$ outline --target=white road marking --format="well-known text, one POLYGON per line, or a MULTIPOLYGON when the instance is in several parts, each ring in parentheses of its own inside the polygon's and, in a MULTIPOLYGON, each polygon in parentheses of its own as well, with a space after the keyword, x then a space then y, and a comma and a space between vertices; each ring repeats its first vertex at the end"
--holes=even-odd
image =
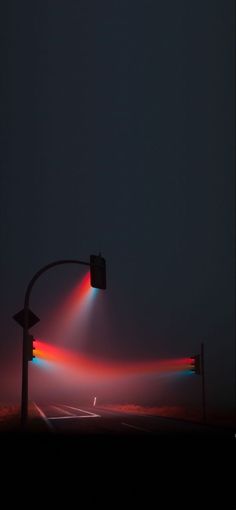
POLYGON ((52 420, 56 420, 73 419, 80 419, 84 418, 88 419, 89 418, 93 418, 97 416, 98 415, 90 416, 81 415, 83 416, 74 415, 70 415, 72 416, 62 416, 50 417, 47 419, 52 420))
POLYGON ((61 407, 59 407, 54 405, 50 406, 57 410, 59 410, 59 411, 64 413, 64 414, 72 416, 73 414, 71 412, 67 411, 61 407))
POLYGON ((52 424, 49 421, 49 420, 44 413, 34 401, 33 403, 40 415, 43 419, 49 428, 52 430, 53 428, 52 424))
POLYGON ((139 427, 126 423, 123 422, 122 425, 130 427, 135 429, 138 430, 145 432, 150 433, 150 431, 146 429, 139 427))
MULTIPOLYGON (((79 408, 66 405, 64 405, 64 406, 69 408, 73 410, 79 410, 79 411, 87 414, 91 416, 92 417, 100 417, 102 416, 94 413, 89 412, 79 408)), ((87 416, 82 416, 85 417, 87 416)), ((81 415, 80 417, 82 417, 81 415)), ((88 415, 87 417, 89 417, 88 415)))
POLYGON ((34 404, 40 415, 51 430, 55 430, 50 422, 52 420, 76 419, 88 418, 101 417, 100 415, 86 411, 76 407, 68 406, 64 404, 63 403, 63 407, 67 407, 74 410, 77 410, 87 414, 78 416, 77 414, 73 414, 70 412, 60 407, 52 405, 51 407, 58 410, 63 413, 67 415, 65 416, 55 416, 47 417, 43 411, 39 407, 34 401, 34 404))

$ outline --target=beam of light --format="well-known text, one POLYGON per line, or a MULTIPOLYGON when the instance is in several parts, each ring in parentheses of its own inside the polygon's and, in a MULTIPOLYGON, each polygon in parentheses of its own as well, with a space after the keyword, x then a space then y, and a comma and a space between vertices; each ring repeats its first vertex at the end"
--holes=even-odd
POLYGON ((34 357, 32 361, 34 365, 38 366, 46 370, 51 370, 55 368, 55 365, 50 361, 40 357, 34 357))
POLYGON ((98 289, 91 287, 90 282, 90 272, 87 272, 83 278, 82 281, 77 284, 71 292, 66 298, 64 302, 60 308, 59 313, 68 317, 68 318, 72 317, 79 312, 82 306, 88 302, 90 302, 97 293, 98 289))
POLYGON ((193 376, 194 374, 195 373, 191 370, 188 369, 178 372, 178 374, 176 375, 181 376, 193 376))
POLYGON ((172 377, 181 377, 192 376, 194 375, 193 371, 189 370, 189 367, 185 367, 187 368, 176 371, 162 372, 160 375, 160 377, 165 378, 172 377))
POLYGON ((91 287, 90 280, 90 272, 88 271, 80 282, 76 284, 72 291, 67 296, 54 315, 53 323, 56 324, 54 328, 57 333, 57 338, 61 338, 64 342, 66 338, 71 339, 76 335, 76 339, 80 338, 84 335, 90 316, 93 303, 95 298, 99 291, 95 288, 91 287))
POLYGON ((69 368, 74 371, 83 376, 93 376, 101 378, 107 377, 111 378, 127 375, 158 374, 164 374, 193 375, 190 369, 191 365, 191 358, 184 358, 146 361, 121 362, 108 361, 100 360, 84 356, 76 352, 56 347, 46 343, 36 338, 35 343, 35 354, 38 359, 52 363, 62 365, 69 368))

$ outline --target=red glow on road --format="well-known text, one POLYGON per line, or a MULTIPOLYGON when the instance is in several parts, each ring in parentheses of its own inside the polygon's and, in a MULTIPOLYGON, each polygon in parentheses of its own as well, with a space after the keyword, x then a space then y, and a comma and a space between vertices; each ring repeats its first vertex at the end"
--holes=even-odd
POLYGON ((87 376, 106 377, 117 377, 126 375, 160 373, 173 373, 186 371, 190 369, 191 362, 191 358, 183 358, 162 360, 127 362, 119 362, 99 360, 87 357, 66 349, 62 349, 48 344, 39 340, 35 340, 35 356, 40 359, 61 364, 75 370, 81 375, 87 376))

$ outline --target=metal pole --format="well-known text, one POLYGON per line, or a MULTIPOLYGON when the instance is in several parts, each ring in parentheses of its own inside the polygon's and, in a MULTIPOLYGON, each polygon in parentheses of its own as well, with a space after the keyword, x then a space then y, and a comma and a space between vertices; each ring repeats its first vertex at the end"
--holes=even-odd
POLYGON ((206 404, 205 385, 205 373, 204 354, 204 343, 201 343, 201 365, 202 383, 202 418, 204 423, 206 423, 206 404))
POLYGON ((68 259, 66 260, 61 260, 53 262, 45 266, 38 271, 33 277, 29 283, 27 287, 25 295, 24 308, 24 320, 23 335, 22 358, 22 384, 21 407, 21 426, 24 430, 27 426, 28 412, 28 339, 29 317, 29 305, 30 295, 33 287, 37 279, 45 272, 51 268, 58 265, 67 264, 78 264, 83 265, 90 266, 90 263, 82 261, 68 259))
POLYGON ((21 426, 24 430, 26 428, 28 415, 28 308, 25 307, 24 312, 24 319, 23 338, 22 355, 23 353, 22 366, 22 389, 21 410, 21 426))

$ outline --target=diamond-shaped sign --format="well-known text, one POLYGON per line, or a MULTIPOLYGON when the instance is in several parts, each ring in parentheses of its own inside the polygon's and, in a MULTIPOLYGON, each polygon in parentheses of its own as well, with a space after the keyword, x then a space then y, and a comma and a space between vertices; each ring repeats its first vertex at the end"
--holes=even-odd
MULTIPOLYGON (((40 320, 29 308, 28 313, 28 328, 29 328, 33 327, 36 323, 40 321, 40 320)), ((22 310, 13 316, 13 318, 17 323, 23 327, 24 327, 24 309, 22 309, 22 310)))

